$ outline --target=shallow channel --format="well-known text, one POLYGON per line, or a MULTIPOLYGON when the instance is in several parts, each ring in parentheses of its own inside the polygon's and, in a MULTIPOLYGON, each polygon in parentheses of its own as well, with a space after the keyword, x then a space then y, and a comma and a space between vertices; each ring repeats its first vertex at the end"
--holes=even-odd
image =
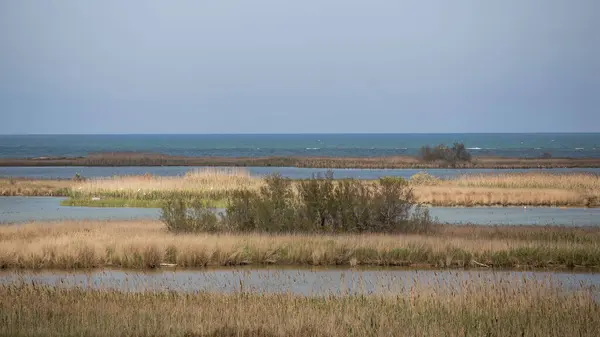
MULTIPOLYGON (((130 167, 72 167, 0 167, 0 177, 23 177, 37 179, 70 179, 77 173, 87 178, 102 177, 108 177, 118 175, 141 175, 147 173, 159 176, 175 176, 182 175, 191 170, 207 168, 205 167, 175 166, 161 167, 142 167, 138 166, 130 167)), ((485 169, 333 169, 335 178, 375 179, 385 176, 394 176, 408 178, 419 172, 425 172, 438 177, 449 178, 467 174, 478 174, 528 172, 550 172, 555 173, 586 172, 600 174, 600 168, 555 168, 542 170, 534 169, 513 169, 507 170, 485 169)), ((328 169, 312 168, 282 167, 247 167, 241 168, 248 171, 251 175, 260 176, 275 173, 294 179, 310 178, 313 174, 324 173, 328 169)), ((231 169, 231 167, 222 168, 227 169, 231 169)))
POLYGON ((125 271, 121 270, 103 270, 87 272, 50 271, 38 272, 0 272, 0 284, 32 283, 64 287, 79 287, 93 289, 110 289, 126 291, 146 291, 219 292, 228 293, 241 291, 263 293, 287 293, 307 295, 378 294, 395 294, 408 292, 412 289, 422 289, 460 291, 466 283, 484 286, 507 284, 516 287, 525 283, 535 282, 542 286, 552 286, 567 291, 591 290, 596 298, 600 293, 600 274, 593 273, 541 272, 474 270, 414 270, 374 269, 370 270, 326 269, 237 268, 176 271, 162 270, 150 272, 125 271))
MULTIPOLYGON (((431 215, 438 218, 439 222, 456 224, 465 223, 488 225, 553 225, 576 226, 593 226, 600 225, 600 208, 580 208, 524 207, 430 207, 431 215)), ((120 220, 143 219, 158 219, 161 210, 150 208, 132 208, 74 207, 60 206, 60 201, 65 198, 47 197, 0 197, 0 223, 19 223, 31 221, 80 220, 120 220)))

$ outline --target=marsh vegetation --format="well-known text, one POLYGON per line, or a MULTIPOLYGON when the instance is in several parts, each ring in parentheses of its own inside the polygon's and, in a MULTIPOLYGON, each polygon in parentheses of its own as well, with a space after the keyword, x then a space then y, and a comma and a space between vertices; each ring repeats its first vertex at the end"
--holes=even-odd
MULTIPOLYGON (((198 199, 209 202, 214 206, 225 208, 228 197, 240 191, 257 191, 265 185, 265 178, 253 176, 243 169, 205 169, 187 172, 184 176, 164 177, 147 175, 139 176, 124 176, 90 179, 82 182, 43 180, 16 180, 0 179, 0 195, 68 195, 72 198, 63 205, 80 206, 108 206, 159 207, 167 200, 178 198, 189 200, 198 199)), ((417 203, 438 206, 538 206, 569 207, 596 207, 600 205, 600 176, 589 173, 553 173, 533 172, 531 173, 516 173, 464 175, 448 179, 441 179, 425 173, 419 173, 408 179, 408 185, 412 190, 417 203)), ((352 184, 376 185, 370 180, 356 180, 352 184)), ((291 181, 294 188, 300 185, 300 181, 291 181)))
POLYGON ((596 269, 600 267, 600 228, 590 227, 467 226, 436 225, 428 234, 294 234, 242 233, 171 233, 161 221, 65 221, 54 223, 37 223, 0 226, 0 269, 69 269, 111 267, 145 269, 158 267, 162 264, 175 264, 180 268, 215 266, 258 265, 356 266, 363 265, 452 268, 478 267, 491 268, 571 268, 596 269))
POLYGON ((409 293, 390 293, 378 295, 304 296, 289 294, 253 294, 245 292, 241 283, 240 292, 228 294, 198 292, 190 293, 159 291, 130 293, 107 289, 94 290, 75 288, 69 289, 32 284, 0 284, 0 335, 79 336, 83 335, 106 336, 254 336, 258 337, 285 336, 395 336, 399 334, 418 336, 596 336, 600 328, 600 307, 591 290, 581 287, 567 293, 547 282, 504 283, 492 284, 475 280, 469 280, 455 288, 415 286, 409 293))

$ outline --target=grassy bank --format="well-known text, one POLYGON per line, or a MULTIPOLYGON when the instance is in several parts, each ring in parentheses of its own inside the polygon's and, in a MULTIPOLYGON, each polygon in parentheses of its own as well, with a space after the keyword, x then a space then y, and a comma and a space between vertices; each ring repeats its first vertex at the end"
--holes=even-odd
POLYGON ((69 180, 40 180, 20 178, 0 178, 0 196, 68 196, 71 194, 71 190, 73 186, 73 182, 69 180))
MULTIPOLYGON (((228 170, 210 169, 190 172, 181 177, 139 176, 123 176, 100 179, 91 179, 81 182, 65 180, 0 179, 0 195, 9 196, 71 196, 70 201, 65 201, 64 205, 78 206, 113 207, 131 206, 136 207, 157 207, 174 196, 210 200, 218 207, 223 207, 227 196, 232 192, 245 189, 256 190, 265 184, 263 179, 249 175, 248 171, 233 168, 228 170)), ((600 176, 586 173, 556 174, 537 172, 530 173, 511 173, 492 175, 466 175, 451 179, 438 179, 428 175, 418 174, 412 177, 409 181, 418 202, 436 206, 543 206, 566 207, 600 207, 600 176)), ((369 180, 364 184, 372 184, 369 180)))
POLYGON ((530 168, 555 168, 600 167, 600 158, 522 158, 484 157, 475 156, 470 162, 463 162, 455 163, 453 167, 449 162, 439 161, 427 162, 413 156, 361 157, 219 157, 194 157, 172 156, 156 153, 97 153, 85 157, 63 158, 6 158, 0 159, 0 166, 236 166, 240 167, 253 166, 280 167, 342 168, 446 168, 450 167, 463 168, 482 168, 505 169, 530 168))
MULTIPOLYGON (((451 179, 438 179, 428 175, 420 174, 413 176, 409 181, 418 202, 436 206, 516 206, 595 207, 600 205, 600 176, 586 173, 566 174, 552 174, 536 172, 498 175, 466 175, 451 179)), ((193 171, 181 177, 166 177, 136 176, 89 180, 73 186, 71 193, 74 199, 79 199, 76 205, 89 206, 97 204, 92 201, 92 197, 99 197, 122 200, 111 205, 124 205, 123 200, 167 200, 175 195, 185 198, 198 198, 217 201, 218 206, 223 206, 223 200, 233 192, 243 190, 257 190, 265 184, 262 178, 250 176, 247 171, 236 169, 226 171, 216 170, 193 171)), ((364 184, 371 185, 372 181, 363 181, 364 184)), ((154 204, 140 202, 138 204, 154 204)))
POLYGON ((157 268, 163 263, 174 264, 182 268, 255 264, 332 266, 337 265, 390 265, 414 267, 456 268, 489 266, 499 268, 568 268, 575 267, 596 269, 600 267, 600 228, 530 227, 439 226, 428 235, 393 235, 375 234, 353 235, 304 235, 228 234, 173 234, 166 231, 164 224, 158 221, 86 221, 81 222, 39 223, 23 225, 0 226, 0 268, 21 269, 118 267, 129 268, 157 268))
MULTIPOLYGON (((60 201, 61 206, 92 207, 122 207, 145 208, 161 208, 168 199, 151 199, 119 198, 109 198, 93 199, 85 197, 71 197, 71 198, 60 201)), ((202 201, 209 203, 212 207, 219 208, 225 208, 228 202, 224 199, 206 199, 202 201)))
POLYGON ((391 294, 387 295, 307 297, 294 295, 263 295, 243 293, 223 294, 200 293, 192 294, 165 292, 126 293, 110 290, 61 289, 37 285, 0 285, 0 335, 7 336, 226 336, 254 336, 258 337, 295 336, 430 336, 596 336, 600 328, 600 306, 587 289, 566 294, 546 283, 531 282, 525 285, 501 284, 494 285, 468 281, 455 290, 417 287, 408 294, 391 294))
POLYGON ((424 174, 418 174, 412 177, 411 181, 419 201, 423 203, 439 206, 552 206, 557 207, 561 206, 596 207, 600 205, 600 175, 584 173, 573 173, 557 174, 537 172, 530 173, 493 174, 479 175, 465 175, 450 179, 440 179, 424 174))

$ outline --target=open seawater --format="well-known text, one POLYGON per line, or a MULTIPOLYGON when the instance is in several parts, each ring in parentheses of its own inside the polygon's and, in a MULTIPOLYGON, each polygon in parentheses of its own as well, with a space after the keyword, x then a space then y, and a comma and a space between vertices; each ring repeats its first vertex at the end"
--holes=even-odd
POLYGON ((549 133, 527 134, 523 133, 507 134, 470 134, 241 134, 169 135, 165 134, 147 135, 0 135, 0 158, 28 158, 50 156, 85 156, 90 153, 108 151, 149 152, 188 156, 256 157, 267 156, 304 156, 369 157, 398 155, 415 155, 422 145, 450 144, 460 142, 464 143, 474 155, 521 157, 538 157, 547 152, 556 157, 591 157, 600 158, 600 133, 549 133))

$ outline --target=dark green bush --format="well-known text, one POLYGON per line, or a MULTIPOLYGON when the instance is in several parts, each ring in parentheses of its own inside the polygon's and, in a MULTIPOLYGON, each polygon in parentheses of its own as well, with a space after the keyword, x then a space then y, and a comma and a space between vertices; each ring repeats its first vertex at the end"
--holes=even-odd
POLYGON ((353 179, 335 180, 331 171, 299 182, 294 187, 291 180, 278 175, 270 175, 265 178, 265 185, 258 191, 241 190, 229 195, 226 213, 219 219, 207 204, 197 201, 188 206, 183 199, 172 199, 163 206, 161 218, 171 232, 200 232, 226 230, 245 232, 256 231, 277 233, 288 232, 324 232, 328 233, 355 232, 376 232, 409 233, 430 231, 433 222, 427 210, 416 203, 412 190, 407 181, 401 178, 386 177, 370 183, 353 179))
POLYGON ((454 143, 452 147, 449 147, 443 144, 433 147, 431 147, 428 145, 421 147, 420 152, 420 158, 425 161, 443 161, 447 162, 451 164, 455 164, 458 162, 467 162, 471 161, 471 155, 468 151, 463 143, 454 143))
POLYGON ((224 229, 224 224, 218 218, 214 210, 206 202, 199 200, 192 201, 189 205, 181 198, 172 198, 165 202, 161 210, 161 214, 160 218, 165 224, 168 230, 172 232, 179 233, 208 232, 212 232, 224 229))
POLYGON ((227 222, 230 228, 241 231, 261 231, 276 232, 291 231, 295 230, 296 221, 297 217, 295 203, 295 196, 291 184, 291 180, 276 174, 265 177, 266 184, 258 192, 244 191, 233 192, 229 199, 225 221, 227 222))
POLYGON ((320 175, 298 182, 296 193, 290 180, 279 176, 270 176, 260 192, 239 192, 230 197, 226 218, 230 228, 241 231, 290 232, 294 231, 311 232, 416 232, 428 230, 431 220, 426 210, 416 206, 415 198, 406 180, 399 178, 384 178, 372 183, 366 183, 358 180, 350 179, 334 181, 332 171, 324 175, 320 175))

